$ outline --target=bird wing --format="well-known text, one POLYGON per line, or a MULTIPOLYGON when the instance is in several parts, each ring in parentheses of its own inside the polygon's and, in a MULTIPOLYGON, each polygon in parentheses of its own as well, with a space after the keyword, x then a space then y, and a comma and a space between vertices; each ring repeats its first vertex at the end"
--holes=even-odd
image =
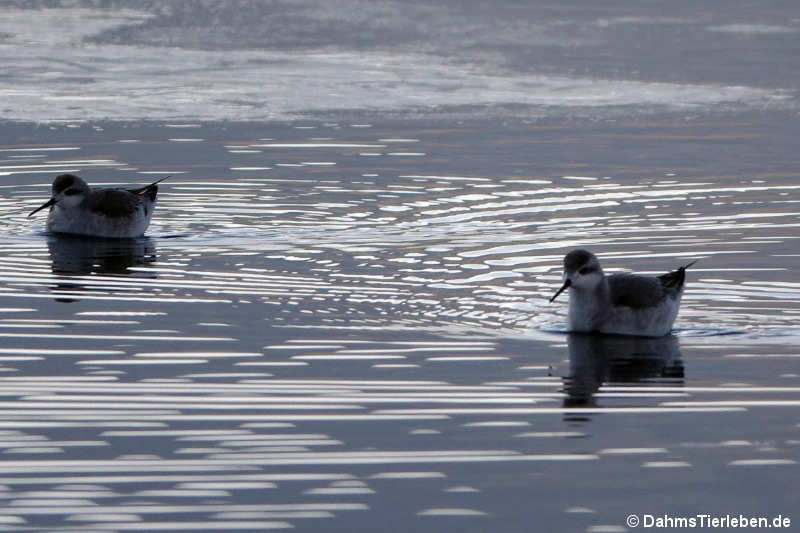
POLYGON ((666 296, 676 297, 682 291, 685 280, 685 270, 697 261, 692 262, 674 271, 656 277, 644 276, 622 273, 608 276, 611 300, 613 305, 640 308, 655 306, 666 296))
POLYGON ((608 276, 608 280, 611 300, 613 305, 630 307, 635 309, 656 306, 664 296, 664 287, 659 278, 621 273, 608 276))
POLYGON ((88 208, 90 212, 112 218, 118 218, 128 216, 134 213, 142 201, 141 197, 134 194, 128 191, 119 189, 99 189, 92 192, 88 199, 88 208))

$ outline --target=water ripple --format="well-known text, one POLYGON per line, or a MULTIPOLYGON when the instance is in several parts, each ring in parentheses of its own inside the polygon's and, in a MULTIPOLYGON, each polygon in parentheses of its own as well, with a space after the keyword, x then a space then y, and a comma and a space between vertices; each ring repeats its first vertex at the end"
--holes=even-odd
MULTIPOLYGON (((374 503, 402 492, 409 505, 391 512, 431 520, 498 516, 511 497, 496 480, 544 475, 579 486, 587 464, 610 479, 623 468, 634 477, 667 470, 705 477, 711 469, 794 469, 791 411, 800 397, 795 370, 800 309, 795 230, 800 216, 789 201, 797 189, 793 175, 717 176, 686 168, 654 177, 651 172, 553 168, 549 173, 499 158, 491 169, 469 154, 489 148, 463 145, 476 134, 468 125, 448 131, 320 124, 311 132, 290 126, 225 133, 194 124, 191 136, 175 136, 174 125, 119 131, 107 143, 1 147, 10 181, 0 187, 0 452, 11 459, 0 464, 7 525, 65 530, 189 529, 258 530, 338 522, 343 529, 384 507, 374 503), (675 336, 656 341, 589 340, 564 333, 565 308, 546 302, 560 282, 562 254, 577 245, 595 249, 609 272, 629 270, 658 274, 694 259, 675 336), (159 204, 148 237, 122 243, 43 235, 43 220, 26 218, 29 209, 43 201, 54 173, 72 167, 96 184, 140 183, 168 167, 176 173, 159 191, 159 204), (770 421, 771 438, 739 432, 754 417, 770 421), (162 150, 176 159, 148 161, 162 150), (701 453, 708 448, 720 451, 713 459, 701 453)), ((519 131, 500 131, 492 147, 518 144, 519 131)))

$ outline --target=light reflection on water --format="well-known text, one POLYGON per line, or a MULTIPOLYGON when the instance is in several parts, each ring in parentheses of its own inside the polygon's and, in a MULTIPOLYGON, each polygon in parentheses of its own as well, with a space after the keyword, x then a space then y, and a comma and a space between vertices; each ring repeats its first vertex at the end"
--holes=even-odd
MULTIPOLYGON (((197 126, 189 138, 157 127, 88 147, 72 142, 17 154, 14 183, 0 186, 0 390, 0 481, 8 524, 63 530, 198 529, 341 528, 393 518, 438 532, 443 517, 490 521, 499 515, 528 520, 518 494, 550 505, 551 521, 581 515, 587 523, 619 521, 623 508, 597 509, 594 492, 575 491, 576 480, 617 478, 621 470, 656 487, 695 482, 718 468, 793 468, 797 457, 790 412, 800 397, 792 362, 797 356, 800 287, 792 276, 798 257, 791 252, 800 215, 790 202, 797 189, 791 176, 713 177, 688 168, 682 175, 544 170, 499 160, 494 171, 473 169, 468 127, 448 133, 325 125, 309 131, 279 126, 252 136, 246 129, 219 140, 211 127, 197 126), (576 245, 596 249, 607 269, 659 273, 694 259, 676 335, 660 339, 598 338, 563 334, 564 307, 545 302, 558 284, 562 254, 576 245), (43 221, 25 216, 46 195, 52 175, 67 170, 79 171, 93 184, 129 184, 168 170, 175 174, 161 189, 149 237, 122 242, 43 235, 43 221), (554 495, 559 487, 574 491, 568 507, 554 495), (141 160, 163 150, 172 155, 144 165, 141 160), (681 471, 683 478, 658 477, 663 471, 681 471), (594 513, 571 512, 583 504, 594 513)), ((496 144, 513 143, 517 133, 499 131, 496 144)))

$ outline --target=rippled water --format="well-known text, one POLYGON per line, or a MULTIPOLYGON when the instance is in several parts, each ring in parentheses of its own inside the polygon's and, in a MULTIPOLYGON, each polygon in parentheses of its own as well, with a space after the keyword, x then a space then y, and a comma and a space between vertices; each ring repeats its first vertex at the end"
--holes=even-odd
POLYGON ((0 523, 11 530, 262 530, 293 527, 303 530, 532 531, 544 523, 549 530, 620 530, 629 513, 792 515, 797 499, 800 309, 797 154, 767 120, 744 114, 733 122, 653 120, 601 125, 585 122, 428 123, 412 122, 213 124, 6 126, 0 154, 0 365, 0 496, 5 502, 0 523), (559 284, 562 254, 579 245, 596 251, 608 271, 664 272, 694 259, 675 335, 661 339, 598 338, 563 334, 564 303, 546 303, 559 284), (44 217, 25 217, 47 197, 52 176, 69 170, 98 185, 143 184, 168 174, 148 237, 128 242, 78 239, 43 234, 44 217))
POLYGON ((790 3, 670 2, 668 12, 656 3, 551 1, 483 3, 374 0, 95 2, 11 1, 0 6, 0 499, 0 530, 57 531, 428 531, 432 532, 627 531, 627 515, 789 517, 797 526, 800 359, 800 133, 797 126, 800 21, 790 3), (674 335, 657 340, 565 334, 565 300, 547 303, 560 284, 562 256, 578 245, 596 251, 606 270, 659 274, 694 261, 674 335), (168 175, 147 237, 123 242, 46 235, 43 214, 26 216, 46 199, 54 176, 75 172, 94 185, 142 185, 168 175))

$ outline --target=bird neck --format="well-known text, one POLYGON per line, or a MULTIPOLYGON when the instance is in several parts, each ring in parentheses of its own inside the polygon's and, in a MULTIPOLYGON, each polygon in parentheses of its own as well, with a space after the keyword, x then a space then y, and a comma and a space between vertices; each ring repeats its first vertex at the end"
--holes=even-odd
POLYGON ((611 302, 609 285, 607 280, 604 275, 600 283, 591 288, 572 287, 569 302, 569 311, 570 321, 575 325, 581 324, 579 328, 572 328, 589 331, 595 329, 606 317, 606 315, 609 311, 611 302))

